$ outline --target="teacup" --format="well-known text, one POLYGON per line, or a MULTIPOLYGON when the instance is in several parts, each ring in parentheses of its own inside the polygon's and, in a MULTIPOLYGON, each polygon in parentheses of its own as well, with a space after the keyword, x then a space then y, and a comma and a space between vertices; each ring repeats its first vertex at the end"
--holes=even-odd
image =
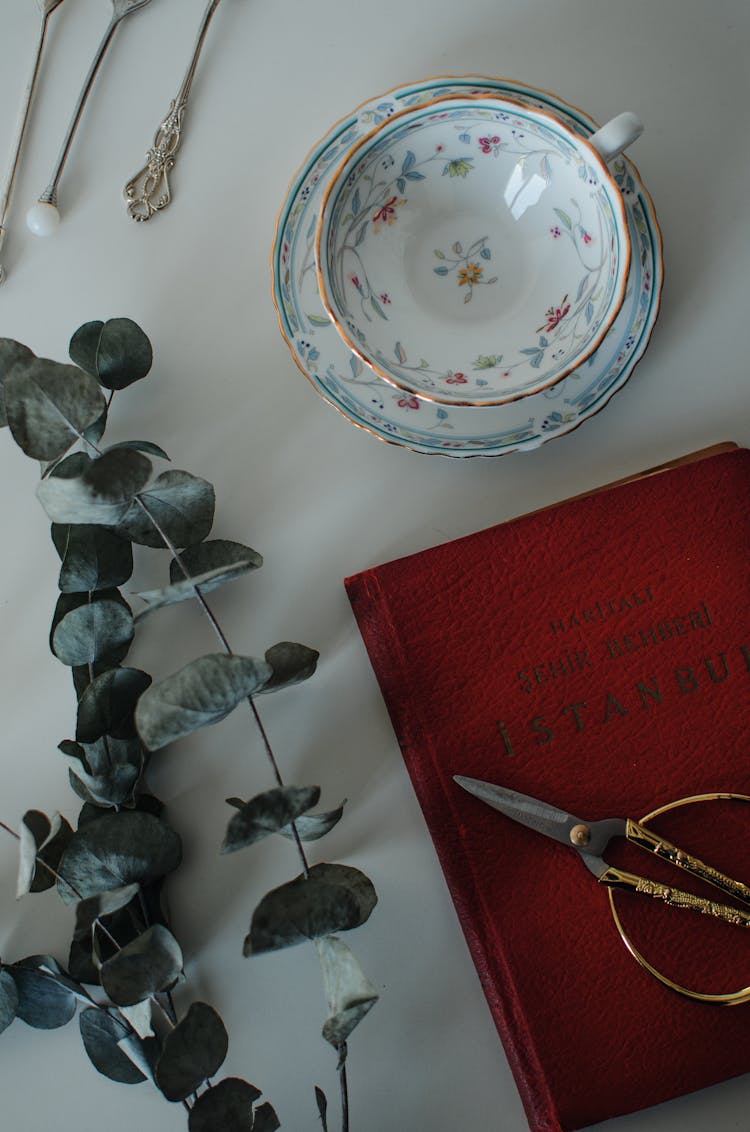
POLYGON ((384 380, 423 399, 454 404, 503 404, 551 387, 579 366, 597 349, 623 304, 632 251, 623 199, 606 163, 638 137, 643 128, 634 114, 622 114, 585 140, 548 113, 502 98, 460 95, 394 114, 357 143, 339 166, 324 197, 315 238, 320 297, 338 331, 354 353, 384 380))

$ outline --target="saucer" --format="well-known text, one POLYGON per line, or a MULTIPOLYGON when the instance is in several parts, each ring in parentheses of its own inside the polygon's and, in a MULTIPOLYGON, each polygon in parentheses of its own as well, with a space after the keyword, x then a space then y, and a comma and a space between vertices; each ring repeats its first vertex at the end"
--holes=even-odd
POLYGON ((568 433, 601 409, 627 380, 647 346, 659 309, 663 272, 661 234, 650 198, 630 160, 621 157, 612 162, 612 172, 623 193, 633 251, 626 297, 619 314, 600 346, 585 363, 552 388, 502 406, 444 406, 395 388, 371 372, 340 338, 320 301, 314 251, 315 234, 321 202, 335 169, 351 147, 375 126, 402 109, 452 94, 506 94, 523 103, 549 110, 584 137, 596 130, 594 121, 552 95, 511 81, 468 76, 460 78, 438 78, 402 87, 362 106, 333 127, 311 152, 294 179, 279 215, 272 255, 274 298, 282 333, 298 366, 322 397, 352 423, 380 439, 420 452, 460 457, 503 454, 533 449, 552 438, 568 433))

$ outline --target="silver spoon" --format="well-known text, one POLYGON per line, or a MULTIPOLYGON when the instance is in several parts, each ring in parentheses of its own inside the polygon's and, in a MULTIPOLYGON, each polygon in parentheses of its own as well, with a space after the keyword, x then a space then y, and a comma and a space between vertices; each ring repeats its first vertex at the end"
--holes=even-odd
POLYGON ((153 144, 147 155, 147 164, 125 185, 124 192, 128 213, 135 221, 146 221, 169 204, 171 197, 168 175, 175 163, 175 155, 180 143, 183 118, 196 68, 210 22, 221 0, 209 0, 202 18, 195 47, 184 78, 177 95, 170 105, 168 113, 156 131, 153 144))
MULTIPOLYGON (((11 155, 0 192, 0 249, 6 234, 6 222, 10 207, 23 147, 31 115, 31 109, 38 81, 46 38, 49 17, 56 8, 60 6, 63 0, 36 0, 41 16, 34 59, 31 74, 22 98, 15 136, 11 151, 11 155)), ((6 278, 5 269, 0 263, 0 284, 6 278)))
POLYGON ((27 226, 37 235, 50 235, 57 227, 60 219, 57 207, 58 187, 64 165, 69 153, 75 132, 83 112, 85 104, 107 49, 119 24, 126 16, 147 4, 150 0, 111 0, 112 6, 111 18, 84 82, 49 184, 27 215, 27 226))

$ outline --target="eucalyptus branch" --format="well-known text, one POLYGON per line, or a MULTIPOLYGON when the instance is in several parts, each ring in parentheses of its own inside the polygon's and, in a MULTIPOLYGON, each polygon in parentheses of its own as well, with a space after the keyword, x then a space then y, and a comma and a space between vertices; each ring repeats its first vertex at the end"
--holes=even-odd
MULTIPOLYGON (((186 581, 193 582, 193 577, 186 568, 177 550, 157 520, 141 497, 136 495, 136 502, 148 518, 163 541, 186 581)), ((283 787, 284 783, 266 731, 252 696, 248 696, 247 699, 263 741, 266 753, 278 786, 283 787)), ((234 655, 228 639, 198 585, 193 584, 193 591, 202 609, 212 626, 227 655, 234 655)), ((305 877, 309 877, 309 864, 295 823, 292 819, 290 825, 305 877)))
MULTIPOLYGON (((346 1039, 379 997, 339 934, 366 922, 378 898, 370 880, 356 868, 328 863, 310 865, 302 842, 322 837, 340 821, 344 805, 316 814, 319 786, 286 786, 255 699, 308 679, 316 669, 318 651, 289 641, 274 645, 260 658, 235 653, 205 594, 263 563, 249 546, 207 538, 214 520, 214 490, 206 481, 174 468, 156 475, 150 457, 169 458, 157 445, 143 440, 100 447, 115 393, 148 375, 152 361, 151 344, 138 326, 125 318, 82 325, 70 341, 71 367, 38 358, 18 342, 0 338, 0 380, 8 423, 17 445, 43 465, 37 495, 52 522, 52 538, 61 560, 58 601, 49 638, 53 653, 72 670, 78 699, 75 738, 58 744, 71 763, 71 784, 85 804, 75 830, 62 818, 53 823, 37 810, 23 819, 38 848, 34 860, 79 900, 78 929, 69 965, 76 976, 87 980, 90 969, 114 1004, 81 1011, 81 1032, 89 1058, 101 1073, 130 1085, 146 1078, 137 1063, 146 1050, 124 1011, 148 1004, 144 1023, 151 1027, 155 1005, 165 1021, 148 1050, 148 1073, 164 1096, 189 1111, 191 1132, 221 1127, 223 1132, 240 1132, 250 1126, 270 1132, 279 1126, 277 1115, 252 1084, 234 1077, 214 1081, 227 1053, 228 1037, 218 1013, 205 1003, 193 1002, 179 1020, 170 991, 184 967, 180 947, 167 925, 160 883, 181 864, 181 840, 142 785, 147 762, 156 752, 195 730, 220 721, 244 701, 249 705, 273 776, 274 787, 246 801, 229 799, 236 810, 228 825, 221 852, 237 852, 274 833, 294 840, 303 874, 266 894, 255 909, 242 952, 248 956, 314 940, 319 954, 329 1012, 322 1035, 336 1049, 343 1132, 350 1130, 346 1039), (196 598, 222 649, 199 657, 157 683, 139 669, 122 666, 140 620, 160 607, 196 598), (145 607, 136 617, 119 589, 132 575, 134 544, 166 549, 171 557, 169 585, 140 595, 145 607), (132 1046, 132 1062, 119 1047, 123 1039, 132 1046), (102 940, 113 953, 101 961, 102 940)), ((25 967, 0 964, 0 1032, 16 1017, 41 1017, 45 1029, 65 1024, 71 1016, 64 988, 75 984, 59 970, 60 1003, 36 999, 25 967)), ((50 887, 31 867, 31 845, 26 843, 23 879, 35 889, 50 887)), ((317 1105, 326 1130, 325 1095, 316 1087, 317 1105)))

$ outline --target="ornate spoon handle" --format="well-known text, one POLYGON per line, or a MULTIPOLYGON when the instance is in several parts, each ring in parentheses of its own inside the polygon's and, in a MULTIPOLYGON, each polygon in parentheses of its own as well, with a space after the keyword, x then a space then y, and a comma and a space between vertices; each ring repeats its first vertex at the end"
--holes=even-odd
MULTIPOLYGON (((60 6, 63 0, 41 0, 40 5, 41 18, 38 31, 37 44, 31 74, 21 102, 18 121, 10 158, 3 183, 0 189, 0 249, 6 234, 6 222, 10 207, 23 147, 31 115, 31 109, 38 81, 46 38, 49 17, 56 8, 60 6)), ((5 280, 5 270, 0 263, 0 284, 5 280)))
POLYGON ((153 144, 148 152, 146 165, 125 185, 124 192, 128 213, 133 220, 140 222, 146 221, 169 204, 171 197, 168 175, 175 163, 177 150, 181 139, 182 121, 187 104, 193 79, 210 21, 221 0, 209 0, 202 19, 193 53, 184 78, 177 95, 170 105, 168 113, 156 131, 153 144))

